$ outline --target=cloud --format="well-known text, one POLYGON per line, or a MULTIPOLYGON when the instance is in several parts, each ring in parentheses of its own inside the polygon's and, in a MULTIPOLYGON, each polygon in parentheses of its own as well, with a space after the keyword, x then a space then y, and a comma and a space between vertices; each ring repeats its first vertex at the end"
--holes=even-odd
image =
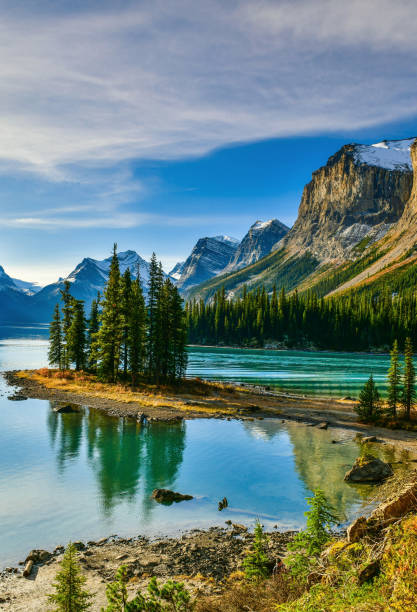
POLYGON ((3 87, 0 102, 0 162, 5 168, 35 172, 53 181, 69 181, 74 179, 74 165, 91 168, 133 158, 170 159, 203 154, 216 147, 239 141, 363 127, 405 118, 417 113, 417 38, 415 34, 417 4, 407 0, 351 0, 303 0, 260 2, 179 0, 173 3, 158 0, 124 4, 125 9, 114 9, 115 3, 88 2, 82 11, 71 10, 71 3, 41 3, 32 10, 1 2, 0 37, 1 41, 0 78, 3 87))

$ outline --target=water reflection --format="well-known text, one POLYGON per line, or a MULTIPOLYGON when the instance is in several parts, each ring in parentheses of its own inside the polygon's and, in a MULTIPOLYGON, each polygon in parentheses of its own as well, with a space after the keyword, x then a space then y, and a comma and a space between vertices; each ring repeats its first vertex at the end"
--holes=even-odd
POLYGON ((142 426, 133 419, 113 419, 96 410, 80 407, 78 411, 73 413, 58 413, 53 410, 54 406, 50 402, 50 409, 47 413, 47 425, 51 445, 55 450, 56 463, 59 475, 63 473, 67 466, 84 452, 88 462, 94 472, 98 487, 98 497, 101 509, 105 516, 111 515, 113 508, 122 498, 132 504, 136 501, 140 483, 142 482, 144 514, 149 515, 154 504, 150 498, 153 488, 172 488, 182 463, 185 446, 185 425, 181 423, 142 426))

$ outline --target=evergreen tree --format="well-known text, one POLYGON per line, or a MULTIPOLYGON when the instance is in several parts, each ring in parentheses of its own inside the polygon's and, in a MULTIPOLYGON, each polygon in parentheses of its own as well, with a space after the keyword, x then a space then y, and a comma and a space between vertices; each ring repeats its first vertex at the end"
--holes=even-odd
POLYGON ((148 377, 155 382, 160 377, 159 365, 161 346, 163 342, 161 323, 161 293, 163 282, 162 268, 158 263, 154 252, 151 258, 149 271, 148 294, 148 301, 147 305, 148 311, 147 355, 147 369, 148 377))
POLYGON ((414 404, 416 394, 415 387, 415 371, 413 363, 413 348, 411 340, 408 336, 405 341, 404 352, 404 368, 403 387, 402 402, 405 413, 405 418, 409 421, 411 414, 411 410, 414 404))
POLYGON ((245 570, 245 576, 250 580, 259 580, 266 579, 270 574, 270 562, 266 552, 268 541, 268 539, 264 532, 258 519, 256 522, 254 533, 254 539, 251 552, 246 556, 243 562, 243 566, 245 570))
POLYGON ((101 325, 97 337, 98 354, 99 364, 99 373, 103 379, 113 382, 117 381, 119 370, 121 345, 123 334, 123 318, 121 306, 121 288, 119 264, 117 253, 117 245, 115 244, 113 249, 113 253, 110 268, 108 281, 105 288, 102 303, 102 309, 100 320, 101 325))
POLYGON ((82 369, 85 367, 86 357, 86 325, 83 301, 77 300, 73 300, 73 312, 72 321, 67 336, 67 353, 69 361, 73 362, 77 371, 82 369))
POLYGON ((128 362, 130 370, 133 388, 137 385, 139 374, 143 372, 146 348, 145 344, 146 332, 146 312, 142 289, 138 269, 138 275, 132 284, 130 296, 130 304, 128 310, 128 362))
POLYGON ((365 422, 373 421, 377 420, 381 413, 380 398, 379 393, 376 387, 372 374, 371 374, 360 393, 359 398, 359 404, 355 409, 361 420, 365 422))
POLYGON ((55 589, 55 593, 48 595, 49 602, 55 606, 54 612, 83 612, 91 608, 91 603, 92 595, 82 588, 86 581, 85 577, 81 575, 79 565, 77 559, 77 553, 74 545, 70 543, 66 549, 61 566, 61 570, 57 574, 55 583, 53 585, 55 589))
POLYGON ((97 344, 96 340, 99 329, 99 313, 100 293, 98 293, 97 298, 92 301, 88 326, 87 353, 87 361, 88 369, 95 372, 97 368, 97 344))
POLYGON ((401 367, 399 361, 398 343, 395 339, 390 355, 391 356, 390 367, 388 373, 388 415, 396 418, 397 414, 397 408, 400 401, 401 393, 401 367))
POLYGON ((121 358, 123 369, 123 374, 125 379, 127 378, 128 364, 129 336, 129 311, 131 303, 132 282, 130 270, 131 269, 127 268, 121 280, 121 311, 123 320, 122 327, 122 337, 121 358))
POLYGON ((48 361, 51 366, 57 366, 60 370, 62 366, 63 351, 62 342, 62 331, 59 306, 57 303, 54 310, 54 316, 52 321, 50 325, 49 334, 49 342, 48 361))
POLYGON ((62 309, 63 316, 62 321, 63 349, 63 356, 62 360, 64 369, 69 369, 70 363, 70 358, 68 352, 68 335, 72 320, 73 312, 73 298, 70 292, 70 283, 67 279, 64 282, 64 289, 60 290, 61 296, 61 300, 63 304, 62 309))
POLYGON ((185 376, 188 358, 187 349, 187 327, 184 309, 183 308, 183 301, 177 288, 171 283, 170 289, 171 294, 172 348, 172 362, 169 376, 174 381, 181 380, 185 376))

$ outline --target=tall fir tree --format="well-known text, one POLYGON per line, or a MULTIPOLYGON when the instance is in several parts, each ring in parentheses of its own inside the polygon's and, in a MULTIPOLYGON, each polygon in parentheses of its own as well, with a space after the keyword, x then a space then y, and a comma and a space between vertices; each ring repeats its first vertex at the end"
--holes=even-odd
POLYGON ((89 320, 88 323, 87 348, 87 366, 90 371, 96 372, 97 366, 97 336, 99 329, 99 313, 100 293, 98 293, 97 298, 92 301, 89 320))
POLYGON ((162 268, 158 262, 155 253, 153 253, 151 258, 149 271, 148 294, 148 300, 147 304, 148 316, 147 347, 147 372, 149 379, 156 381, 159 377, 159 368, 160 350, 162 341, 161 318, 161 294, 163 282, 162 268))
POLYGON ((69 361, 73 363, 77 371, 85 368, 86 362, 86 324, 84 308, 84 303, 80 300, 73 300, 73 314, 71 324, 67 336, 67 352, 69 361))
POLYGON ((375 421, 379 418, 381 411, 380 396, 375 384, 372 373, 360 393, 359 398, 359 404, 355 409, 361 420, 365 422, 370 422, 375 421))
POLYGON ((123 321, 122 324, 122 335, 121 358, 123 370, 123 375, 125 379, 127 378, 128 366, 129 335, 129 311, 131 303, 132 281, 130 270, 131 269, 127 268, 121 280, 121 309, 123 321))
POLYGON ((387 411, 389 416, 396 418, 397 414, 397 409, 401 399, 401 366, 399 359, 398 341, 395 339, 390 355, 390 367, 388 371, 388 409, 387 411))
POLYGON ((64 370, 70 368, 70 358, 68 352, 68 335, 72 320, 73 312, 73 298, 70 292, 70 282, 66 279, 64 282, 64 289, 60 290, 62 305, 62 325, 63 347, 63 352, 62 361, 64 370))
POLYGON ((404 409, 404 415, 407 420, 409 420, 411 416, 411 411, 414 404, 416 395, 415 384, 415 371, 413 361, 413 348, 411 340, 408 336, 405 341, 404 352, 404 366, 403 385, 402 402, 404 409))
POLYGON ((183 301, 177 288, 172 283, 171 285, 172 338, 173 348, 173 355, 172 368, 170 374, 170 378, 177 381, 184 378, 186 371, 188 358, 187 349, 187 327, 185 313, 183 307, 183 301))
POLYGON ((54 311, 53 319, 50 325, 49 334, 49 341, 48 360, 50 365, 58 367, 60 370, 62 367, 63 354, 62 337, 62 331, 59 304, 56 304, 54 311))
POLYGON ((77 557, 77 550, 71 542, 66 548, 60 570, 57 575, 53 586, 56 591, 48 596, 49 603, 55 606, 52 612, 84 612, 91 609, 91 604, 92 596, 84 587, 86 579, 81 573, 77 557))
POLYGON ((146 309, 138 270, 137 278, 132 283, 128 313, 128 360, 131 377, 132 387, 137 385, 140 373, 143 372, 145 360, 146 348, 146 309))
POLYGON ((115 382, 119 373, 120 355, 123 331, 123 319, 121 305, 121 282, 118 257, 117 256, 117 245, 115 244, 113 250, 112 260, 110 266, 109 277, 104 291, 104 295, 102 301, 102 311, 100 317, 100 328, 97 335, 98 357, 99 364, 98 369, 99 373, 104 380, 115 382))

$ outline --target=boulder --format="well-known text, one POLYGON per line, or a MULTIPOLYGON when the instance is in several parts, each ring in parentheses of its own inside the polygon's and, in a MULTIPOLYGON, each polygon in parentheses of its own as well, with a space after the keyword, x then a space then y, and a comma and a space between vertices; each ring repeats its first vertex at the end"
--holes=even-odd
POLYGON ((75 413, 79 412, 78 408, 74 405, 70 404, 67 404, 63 405, 55 405, 52 410, 56 413, 75 413))
POLYGON ((41 549, 33 549, 25 559, 25 564, 29 561, 34 561, 32 562, 36 564, 40 563, 43 563, 49 560, 52 556, 52 554, 45 550, 41 549))
POLYGON ((386 522, 386 521, 395 520, 400 517, 417 508, 417 483, 413 483, 406 487, 396 495, 384 502, 373 511, 370 516, 370 520, 374 521, 374 520, 386 522))
POLYGON ((371 562, 364 567, 359 571, 358 577, 358 581, 360 585, 368 581, 374 577, 379 573, 380 569, 380 560, 378 559, 371 562))
POLYGON ((366 455, 358 458, 353 466, 345 475, 344 480, 348 482, 357 483, 376 483, 381 482, 388 477, 393 475, 393 471, 390 464, 370 455, 366 455))
POLYGON ((362 444, 378 442, 379 441, 376 436, 367 436, 360 439, 362 444))
POLYGON ((329 423, 327 422, 322 422, 318 424, 317 427, 319 429, 327 430, 327 429, 329 425, 329 423))
POLYGON ((363 516, 359 516, 353 523, 348 526, 347 531, 347 540, 349 544, 354 543, 360 540, 367 531, 367 519, 363 516))
POLYGON ((193 499, 193 496, 183 494, 166 489, 155 489, 152 493, 151 498, 159 503, 168 504, 175 502, 177 503, 185 500, 189 500, 193 499))

